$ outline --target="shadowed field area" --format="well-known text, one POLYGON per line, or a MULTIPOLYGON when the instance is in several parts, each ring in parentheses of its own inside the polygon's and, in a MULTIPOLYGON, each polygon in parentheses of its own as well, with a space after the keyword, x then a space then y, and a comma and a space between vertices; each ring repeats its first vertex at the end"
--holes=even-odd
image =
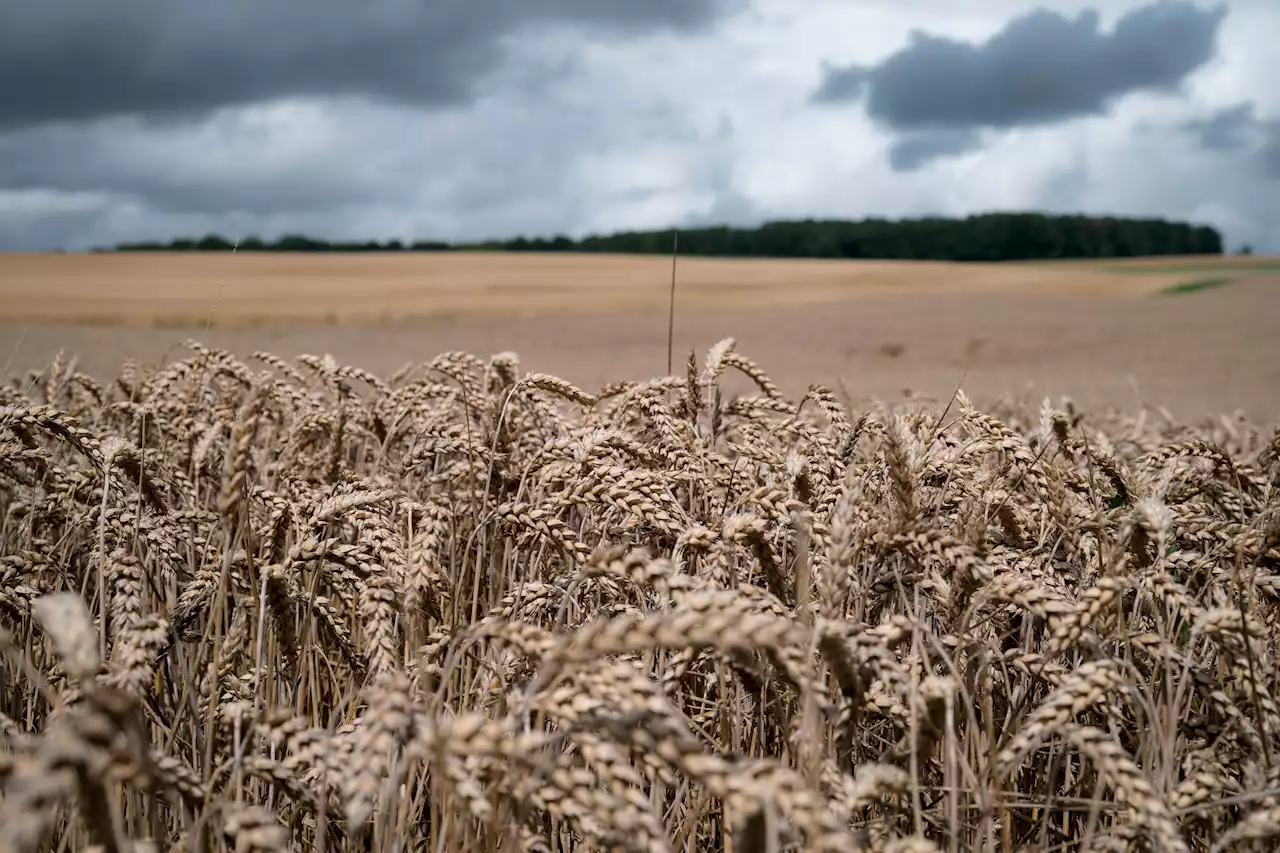
MULTIPOLYGON (((1033 395, 1069 395, 1083 405, 1133 408, 1140 400, 1167 407, 1181 418, 1241 408, 1263 419, 1280 412, 1280 261, 1263 258, 1161 258, 1122 261, 984 264, 687 258, 679 260, 674 360, 730 335, 789 392, 802 393, 809 382, 823 382, 855 399, 900 397, 904 390, 946 399, 960 382, 979 400, 1031 386, 1033 395)), ((526 369, 553 372, 585 386, 665 371, 670 259, 654 256, 429 254, 389 255, 0 255, 0 361, 12 372, 43 367, 62 349, 93 375, 112 377, 125 357, 149 363, 185 356, 179 344, 190 337, 246 357, 259 348, 287 357, 324 353, 383 374, 454 348, 483 356, 508 349, 520 352, 526 369)))

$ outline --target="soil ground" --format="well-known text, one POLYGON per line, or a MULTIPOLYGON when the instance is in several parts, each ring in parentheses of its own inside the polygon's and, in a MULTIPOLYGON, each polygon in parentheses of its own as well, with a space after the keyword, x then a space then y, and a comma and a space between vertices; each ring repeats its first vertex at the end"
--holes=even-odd
MULTIPOLYGON (((682 373, 685 356, 729 335, 787 391, 801 394, 810 382, 828 384, 859 404, 871 398, 899 399, 904 391, 945 400, 960 383, 979 402, 1006 393, 1069 398, 1084 407, 1159 405, 1181 419, 1240 410, 1267 422, 1280 416, 1280 259, 1165 258, 1124 261, 970 265, 879 261, 687 260, 677 263, 675 370, 682 373)), ((248 254, 0 255, 0 367, 7 376, 45 366, 61 350, 98 378, 112 378, 126 357, 151 364, 185 356, 180 342, 191 337, 246 357, 259 348, 287 357, 323 353, 384 375, 447 350, 462 349, 483 356, 509 349, 521 355, 521 370, 551 372, 592 390, 604 381, 659 375, 666 370, 670 259, 657 257, 504 254, 276 255, 248 254)))

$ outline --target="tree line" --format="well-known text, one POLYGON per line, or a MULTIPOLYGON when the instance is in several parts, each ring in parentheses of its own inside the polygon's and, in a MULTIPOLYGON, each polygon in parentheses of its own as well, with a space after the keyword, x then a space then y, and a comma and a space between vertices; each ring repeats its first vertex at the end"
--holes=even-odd
MULTIPOLYGON (((1029 213, 990 213, 958 218, 773 221, 756 227, 721 226, 684 229, 678 231, 679 255, 727 257, 826 258, 981 261, 1132 257, 1159 255, 1222 255, 1223 236, 1213 227, 1164 220, 1029 213)), ((670 229, 620 232, 576 239, 565 236, 509 239, 467 243, 437 241, 335 242, 289 234, 271 242, 252 237, 233 242, 219 235, 178 239, 165 243, 128 243, 117 246, 116 251, 231 251, 316 252, 478 251, 590 252, 642 254, 671 254, 674 233, 670 229)))

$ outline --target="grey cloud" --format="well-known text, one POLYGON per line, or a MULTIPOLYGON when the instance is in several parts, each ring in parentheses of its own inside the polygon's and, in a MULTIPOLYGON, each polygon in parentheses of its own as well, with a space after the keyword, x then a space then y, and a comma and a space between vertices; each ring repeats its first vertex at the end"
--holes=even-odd
POLYGON ((499 92, 464 110, 429 112, 356 99, 222 109, 199 120, 158 123, 134 117, 32 127, 0 135, 0 248, 69 248, 208 233, 271 236, 297 231, 329 239, 480 239, 518 234, 571 233, 613 228, 644 200, 619 199, 600 187, 602 174, 620 191, 654 182, 651 177, 629 179, 627 163, 656 146, 680 152, 659 196, 691 195, 733 207, 732 173, 706 168, 723 160, 733 129, 708 134, 671 107, 650 106, 636 109, 599 97, 581 80, 551 92, 531 106, 519 93, 499 92), (5 213, 6 199, 43 199, 42 204, 24 203, 5 213), (66 200, 87 195, 95 201, 73 204, 66 200))
POLYGON ((701 190, 711 197, 710 205, 701 211, 684 216, 678 225, 689 228, 724 226, 750 227, 755 226, 765 219, 765 212, 738 189, 736 170, 737 156, 737 132, 733 122, 726 116, 721 116, 714 131, 703 145, 703 158, 696 171, 697 180, 701 190))
POLYGON ((945 129, 907 134, 894 142, 889 149, 889 162, 892 169, 898 172, 910 172, 919 170, 934 160, 945 157, 956 156, 980 149, 982 145, 981 135, 972 129, 945 129))
MULTIPOLYGON (((394 179, 369 180, 376 167, 350 150, 351 164, 340 167, 334 150, 320 144, 290 157, 278 156, 236 122, 236 115, 223 115, 206 123, 149 127, 136 119, 117 119, 76 126, 57 125, 28 128, 0 136, 0 189, 11 191, 90 192, 139 199, 158 212, 181 213, 196 210, 211 213, 245 210, 261 213, 297 210, 319 205, 340 205, 375 199, 382 193, 396 188, 394 179)), ((385 149, 371 149, 367 157, 385 156, 385 149)))
POLYGON ((1270 179, 1280 181, 1280 122, 1276 122, 1272 125, 1269 138, 1255 156, 1263 174, 1270 179))
POLYGON ((677 224, 683 228, 694 228, 728 226, 735 227, 756 227, 767 218, 766 212, 751 199, 735 187, 731 170, 726 169, 706 176, 706 191, 711 197, 711 203, 704 210, 681 217, 677 224))
MULTIPOLYGON (((500 119, 490 114, 470 118, 459 128, 432 127, 427 118, 368 108, 343 116, 351 121, 347 134, 325 134, 298 152, 273 139, 255 140, 226 115, 204 123, 158 129, 136 120, 112 120, 107 126, 36 128, 0 138, 0 194, 73 196, 85 192, 97 195, 110 215, 57 207, 32 218, 47 239, 69 248, 83 248, 86 243, 163 238, 208 231, 269 236, 286 231, 304 231, 315 236, 341 239, 396 236, 457 238, 461 222, 484 222, 499 235, 533 211, 557 219, 571 218, 573 198, 563 179, 572 148, 556 127, 534 123, 519 127, 520 156, 511 156, 500 119)), ((32 230, 0 219, 0 243, 17 243, 29 238, 32 230)))
POLYGON ((1116 100, 1140 91, 1175 92, 1189 75, 1215 57, 1218 31, 1227 11, 1226 5, 1204 8, 1182 0, 1160 0, 1122 15, 1109 32, 1102 32, 1096 10, 1086 10, 1072 19, 1042 8, 1012 19, 998 33, 979 45, 914 30, 910 44, 873 67, 828 68, 813 98, 818 103, 846 102, 865 94, 867 113, 896 131, 984 128, 1002 129, 1052 123, 1079 117, 1104 114, 1116 100))
POLYGON ((1177 125, 1177 129, 1193 138, 1201 150, 1228 155, 1252 168, 1255 174, 1270 180, 1280 180, 1280 119, 1259 117, 1253 102, 1248 101, 1217 109, 1207 117, 1189 119, 1177 125))
POLYGON ((109 199, 85 197, 76 195, 36 191, 32 192, 0 192, 0 251, 46 251, 59 249, 79 241, 84 234, 100 233, 111 224, 108 218, 109 199))
POLYGON ((541 26, 571 26, 615 36, 668 28, 694 31, 736 6, 739 0, 543 0, 379 0, 353 5, 345 0, 232 0, 210 3, 187 0, 133 0, 127 3, 77 3, 0 0, 0 126, 12 127, 47 121, 76 121, 111 115, 188 115, 220 107, 286 97, 357 95, 421 105, 448 105, 468 101, 478 80, 501 65, 504 39, 541 26))
POLYGON ((871 72, 865 68, 857 66, 840 67, 824 62, 822 82, 811 98, 817 103, 834 103, 859 100, 862 96, 871 72))
MULTIPOLYGON (((769 18, 736 17, 721 40, 620 39, 606 50, 592 49, 591 39, 636 33, 698 32, 740 0, 627 4, 614 0, 435 0, 371 0, 359 16, 334 0, 232 0, 203 7, 181 0, 139 0, 99 13, 100 2, 0 2, 0 248, 75 248, 213 232, 270 237, 291 231, 342 239, 436 238, 453 240, 732 222, 745 225, 783 216, 960 214, 994 203, 1019 203, 1047 179, 1014 141, 998 182, 965 171, 946 181, 903 181, 887 168, 918 167, 970 149, 1009 123, 935 121, 893 130, 886 162, 840 162, 825 119, 797 106, 776 57, 809 50, 769 18), (709 69, 730 69, 705 85, 688 85, 709 69), (731 114, 742 129, 714 129, 720 113, 731 114)), ((1168 124, 1116 154, 1114 133, 1103 127, 1080 136, 1078 164, 1046 186, 1056 205, 1082 211, 1117 210, 1211 221, 1261 250, 1280 246, 1277 182, 1280 178, 1280 137, 1263 98, 1274 67, 1264 36, 1275 16, 1274 0, 1231 0, 1226 103, 1259 97, 1245 148, 1204 153, 1199 145, 1202 128, 1168 124)), ((877 67, 828 69, 822 101, 871 103, 890 75, 877 67)), ((1187 65, 1196 57, 1164 25, 1145 47, 1132 36, 1122 40, 1126 62, 1146 68, 1167 54, 1187 65)), ((992 82, 978 74, 992 63, 986 43, 975 43, 977 75, 1002 103, 1019 80, 1051 93, 1031 64, 992 82)), ((1068 70, 1091 86, 1100 62, 1095 51, 1068 70)), ((886 4, 919 22, 939 0, 886 4)), ((1088 0, 1104 12, 1150 0, 1088 0)), ((789 15, 809 14, 786 0, 769 0, 789 15)), ((1061 61, 1041 69, 1056 81, 1061 61)), ((1118 30, 1108 25, 1103 41, 1114 44, 1118 30)), ((1151 8, 1196 10, 1184 2, 1151 8)))
POLYGON ((1257 125, 1254 103, 1245 102, 1219 109, 1207 118, 1189 120, 1182 125, 1183 130, 1195 135, 1201 148, 1208 151, 1236 151, 1249 147, 1257 125))

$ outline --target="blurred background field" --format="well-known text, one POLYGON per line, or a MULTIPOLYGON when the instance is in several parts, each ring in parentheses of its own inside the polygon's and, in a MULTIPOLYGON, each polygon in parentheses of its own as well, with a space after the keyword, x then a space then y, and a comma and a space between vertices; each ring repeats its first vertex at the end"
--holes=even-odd
MULTIPOLYGON (((676 359, 732 334, 789 392, 802 393, 809 382, 823 381, 855 401, 917 394, 945 398, 961 381, 976 399, 1027 389, 1035 396, 1070 396, 1082 405, 1127 408, 1155 401, 1185 418, 1239 409, 1269 419, 1280 410, 1280 263, 1272 257, 1197 257, 979 263, 797 259, 678 259, 675 339, 676 359)), ((650 376, 665 369, 671 258, 657 255, 417 252, 365 254, 186 253, 0 254, 0 358, 10 372, 42 368, 61 350, 92 374, 111 377, 126 357, 153 364, 169 359, 183 340, 193 337, 243 356, 262 348, 286 356, 329 352, 339 359, 383 374, 454 348, 482 354, 516 349, 528 365, 589 387, 622 377, 650 376)))

